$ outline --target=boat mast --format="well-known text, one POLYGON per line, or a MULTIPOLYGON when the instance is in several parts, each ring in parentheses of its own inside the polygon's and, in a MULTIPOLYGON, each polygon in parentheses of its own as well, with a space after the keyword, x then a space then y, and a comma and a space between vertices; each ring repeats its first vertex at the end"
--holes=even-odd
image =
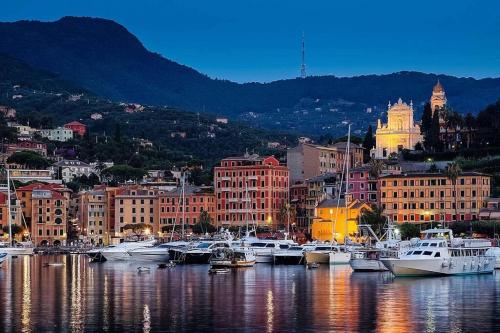
POLYGON ((346 173, 345 177, 346 181, 345 200, 345 208, 346 212, 345 217, 345 229, 344 242, 344 246, 347 242, 348 226, 348 208, 349 202, 348 204, 349 188, 349 177, 350 155, 350 140, 351 124, 349 124, 348 129, 347 147, 346 154, 346 173))
POLYGON ((181 173, 181 177, 182 187, 181 191, 182 203, 182 225, 181 238, 184 239, 185 233, 185 211, 186 207, 185 202, 185 171, 181 173))
POLYGON ((9 245, 11 246, 13 245, 12 232, 11 210, 11 202, 10 183, 10 170, 8 169, 6 169, 7 173, 7 187, 8 193, 7 191, 8 209, 8 218, 9 238, 9 245))

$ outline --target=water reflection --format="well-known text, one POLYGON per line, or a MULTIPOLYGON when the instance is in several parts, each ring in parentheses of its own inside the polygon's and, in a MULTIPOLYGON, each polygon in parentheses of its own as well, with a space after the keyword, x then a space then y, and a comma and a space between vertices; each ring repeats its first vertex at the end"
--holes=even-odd
POLYGON ((91 264, 82 256, 70 256, 52 257, 14 258, 0 269, 0 332, 72 331, 79 332, 112 331, 240 331, 258 332, 317 331, 405 332, 437 332, 500 331, 500 299, 500 275, 473 276, 421 279, 393 279, 389 273, 352 273, 349 267, 321 267, 315 270, 307 270, 303 267, 258 265, 254 268, 240 270, 230 275, 207 275, 207 266, 178 266, 172 269, 160 270, 153 267, 150 273, 137 274, 137 264, 121 263, 91 264), (63 261, 63 267, 43 267, 45 262, 63 261))

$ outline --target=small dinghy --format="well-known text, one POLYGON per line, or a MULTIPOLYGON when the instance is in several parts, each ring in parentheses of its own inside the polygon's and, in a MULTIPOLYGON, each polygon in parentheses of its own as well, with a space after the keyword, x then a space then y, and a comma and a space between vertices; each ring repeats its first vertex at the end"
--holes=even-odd
POLYGON ((137 268, 138 272, 148 272, 150 271, 150 267, 140 266, 142 267, 139 267, 137 268))
POLYGON ((209 270, 209 274, 227 274, 231 271, 230 270, 229 268, 212 268, 210 269, 209 270))
POLYGON ((312 262, 307 264, 308 269, 314 269, 319 268, 320 264, 316 262, 312 262))
POLYGON ((46 267, 59 267, 64 266, 64 263, 44 263, 43 266, 46 267))

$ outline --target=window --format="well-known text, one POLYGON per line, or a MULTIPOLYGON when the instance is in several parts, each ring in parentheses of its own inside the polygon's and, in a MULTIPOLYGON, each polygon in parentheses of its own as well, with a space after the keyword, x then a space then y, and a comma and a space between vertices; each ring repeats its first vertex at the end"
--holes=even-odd
POLYGON ((436 252, 434 256, 435 257, 440 257, 440 252, 436 252))
POLYGON ((427 255, 431 256, 433 252, 431 251, 425 251, 424 250, 423 255, 427 255))

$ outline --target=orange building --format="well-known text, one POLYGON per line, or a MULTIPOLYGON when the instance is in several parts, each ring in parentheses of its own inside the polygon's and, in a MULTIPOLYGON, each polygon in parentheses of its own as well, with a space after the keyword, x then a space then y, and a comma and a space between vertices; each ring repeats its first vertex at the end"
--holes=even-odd
POLYGON ((16 190, 26 222, 30 227, 31 236, 35 245, 59 245, 64 244, 67 238, 68 213, 71 190, 59 184, 50 184, 35 183, 21 187, 16 190))
MULTIPOLYGON (((8 232, 4 232, 3 229, 4 227, 7 230, 9 224, 8 215, 8 204, 7 193, 0 192, 0 234, 4 238, 8 238, 8 232)), ((11 219, 11 224, 16 225, 21 227, 25 226, 22 220, 22 215, 21 206, 19 200, 11 200, 11 210, 12 214, 11 219)), ((16 239, 20 240, 23 235, 16 235, 16 239)))
MULTIPOLYGON (((212 188, 187 185, 185 187, 185 210, 184 214, 185 218, 185 225, 191 226, 199 221, 200 215, 202 211, 208 212, 213 224, 216 218, 215 209, 216 205, 215 195, 212 188)), ((178 227, 182 224, 183 208, 181 188, 180 187, 171 191, 159 193, 159 207, 160 229, 165 226, 171 226, 175 223, 176 227, 178 227)))
POLYGON ((218 167, 214 167, 214 183, 217 207, 216 208, 217 213, 216 224, 220 226, 245 226, 247 222, 261 225, 276 226, 280 222, 278 217, 281 208, 288 202, 289 190, 289 172, 287 166, 281 166, 275 156, 263 157, 247 154, 242 157, 231 157, 223 159, 218 167))
POLYGON ((399 223, 409 222, 414 223, 431 222, 469 221, 478 219, 480 209, 485 207, 486 201, 490 194, 490 176, 474 172, 463 172, 456 181, 456 192, 451 180, 441 173, 404 174, 383 176, 379 178, 378 183, 380 205, 385 215, 399 223), (456 206, 457 216, 455 216, 455 202, 456 206))
POLYGON ((83 137, 86 132, 87 128, 86 125, 77 121, 73 121, 64 125, 64 128, 70 129, 75 133, 83 137))
POLYGON ((115 201, 115 223, 114 227, 115 235, 121 237, 129 233, 123 228, 127 225, 132 224, 139 224, 143 223, 151 226, 152 230, 148 231, 157 234, 159 230, 158 207, 157 200, 158 202, 157 190, 153 189, 143 188, 139 186, 131 186, 117 189, 114 201, 115 201))

